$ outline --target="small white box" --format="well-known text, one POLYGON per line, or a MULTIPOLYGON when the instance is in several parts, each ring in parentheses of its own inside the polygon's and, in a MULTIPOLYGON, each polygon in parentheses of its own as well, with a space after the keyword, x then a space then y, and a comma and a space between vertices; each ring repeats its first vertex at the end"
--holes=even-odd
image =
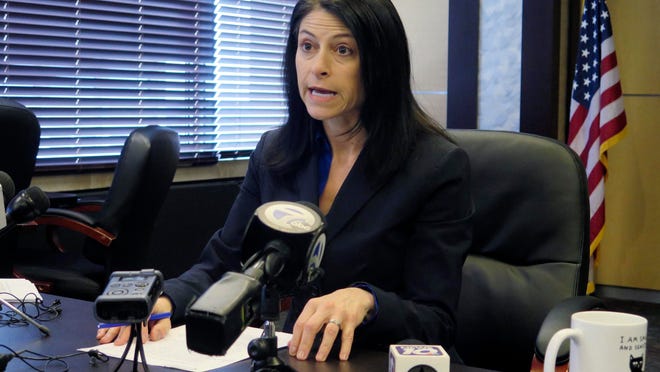
MULTIPOLYGON (((389 347, 389 372, 407 372, 416 367, 422 367, 426 368, 430 367, 437 372, 449 372, 450 368, 450 357, 440 345, 418 345, 396 344, 389 347)), ((428 369, 424 369, 426 372, 428 369)))

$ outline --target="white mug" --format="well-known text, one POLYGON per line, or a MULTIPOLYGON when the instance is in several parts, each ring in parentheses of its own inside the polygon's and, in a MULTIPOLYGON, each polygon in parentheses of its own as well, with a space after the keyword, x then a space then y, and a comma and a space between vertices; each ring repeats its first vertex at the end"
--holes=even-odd
POLYGON ((560 346, 565 339, 570 337, 570 349, 569 372, 635 372, 644 370, 646 353, 647 319, 637 315, 617 312, 603 311, 584 311, 571 314, 571 328, 563 329, 554 334, 548 345, 544 360, 544 372, 554 372, 557 353, 560 346))

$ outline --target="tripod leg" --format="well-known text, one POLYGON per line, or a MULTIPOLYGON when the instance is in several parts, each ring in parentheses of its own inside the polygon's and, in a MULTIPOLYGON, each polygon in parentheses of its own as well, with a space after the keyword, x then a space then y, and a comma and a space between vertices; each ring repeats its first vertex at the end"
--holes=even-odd
POLYGON ((143 372, 149 372, 148 365, 146 361, 142 339, 141 327, 141 323, 136 323, 132 326, 132 330, 136 335, 136 344, 134 352, 133 363, 133 371, 136 372, 138 371, 139 360, 141 360, 143 367, 143 372))
POLYGON ((132 343, 133 339, 135 335, 135 331, 133 327, 132 326, 128 342, 127 343, 119 363, 114 370, 114 372, 118 372, 126 358, 127 355, 132 343))

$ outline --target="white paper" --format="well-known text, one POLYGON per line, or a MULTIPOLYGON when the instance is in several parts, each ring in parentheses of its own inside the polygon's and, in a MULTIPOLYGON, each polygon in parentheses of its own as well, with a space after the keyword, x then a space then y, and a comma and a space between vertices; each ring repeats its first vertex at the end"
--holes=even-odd
POLYGON ((20 301, 27 302, 34 302, 37 300, 35 299, 44 300, 34 284, 29 280, 21 278, 4 278, 0 280, 0 297, 8 302, 16 303, 20 301))
MULTIPOLYGON (((250 341, 261 336, 263 330, 259 328, 247 327, 230 348, 224 356, 210 356, 190 351, 187 347, 186 340, 185 325, 172 329, 164 339, 143 344, 144 351, 147 364, 151 366, 159 366, 179 369, 187 371, 206 371, 222 367, 244 359, 248 358, 247 347, 250 341)), ((125 349, 125 345, 119 347, 111 343, 80 349, 80 351, 87 351, 95 349, 111 357, 120 358, 125 349)), ((277 332, 278 348, 285 347, 291 338, 292 334, 277 332)), ((127 354, 125 363, 132 363, 134 352, 134 344, 127 354)))

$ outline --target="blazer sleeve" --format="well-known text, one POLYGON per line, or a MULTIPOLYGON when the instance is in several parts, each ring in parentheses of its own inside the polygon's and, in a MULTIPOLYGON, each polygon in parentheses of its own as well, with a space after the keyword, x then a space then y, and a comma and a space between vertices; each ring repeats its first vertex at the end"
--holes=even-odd
POLYGON ((403 288, 399 290, 385 290, 371 283, 366 283, 371 287, 378 306, 378 312, 374 318, 358 328, 356 342, 384 346, 406 339, 417 339, 423 342, 451 347, 454 342, 456 327, 456 312, 461 285, 462 269, 472 238, 472 217, 474 209, 470 191, 469 162, 466 152, 456 147, 435 162, 425 184, 429 185, 428 196, 415 218, 411 236, 407 243, 405 259, 400 273, 391 273, 391 275, 402 275, 403 288))
POLYGON ((259 173, 261 168, 261 157, 265 135, 264 135, 250 157, 246 174, 238 195, 233 204, 223 228, 215 232, 203 250, 197 263, 178 277, 166 280, 164 286, 164 295, 170 298, 174 306, 172 321, 176 324, 181 324, 184 320, 185 312, 195 299, 200 296, 227 271, 238 271, 241 267, 241 243, 247 223, 260 203, 259 173))

